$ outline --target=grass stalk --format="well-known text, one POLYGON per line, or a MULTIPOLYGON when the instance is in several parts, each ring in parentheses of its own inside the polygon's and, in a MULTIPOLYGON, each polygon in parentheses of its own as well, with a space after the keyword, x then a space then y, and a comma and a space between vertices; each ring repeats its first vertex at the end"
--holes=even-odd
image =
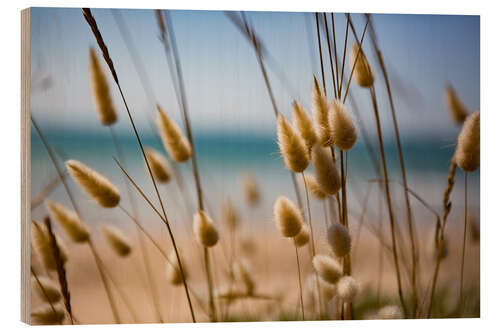
MULTIPOLYGON (((198 168, 197 156, 188 111, 187 102, 181 65, 175 36, 172 23, 168 13, 162 12, 164 16, 168 35, 170 38, 170 44, 175 66, 175 72, 177 80, 177 88, 179 93, 182 115, 187 137, 193 151, 191 158, 193 175, 195 183, 198 201, 198 209, 202 211, 204 210, 203 194, 199 171, 198 168)), ((213 292, 213 283, 211 275, 210 263, 208 249, 204 247, 204 260, 206 269, 208 293, 209 295, 210 317, 211 321, 216 321, 217 317, 213 292)), ((167 41, 164 37, 163 42, 167 41)))
POLYGON ((461 263, 460 281, 459 304, 459 313, 463 316, 464 306, 464 294, 463 290, 464 278, 465 258, 466 250, 466 241, 468 221, 468 201, 467 178, 467 172, 464 172, 464 192, 465 190, 464 197, 464 228, 462 248, 461 263))
POLYGON ((167 216, 157 185, 151 170, 151 167, 144 151, 143 145, 131 114, 116 73, 114 66, 105 43, 100 32, 96 22, 89 8, 82 8, 83 15, 90 27, 102 52, 103 57, 108 65, 114 80, 119 90, 121 98, 125 106, 128 117, 131 124, 144 160, 145 162, 151 179, 165 219, 167 229, 176 255, 180 271, 182 278, 187 300, 191 315, 192 321, 196 322, 195 316, 186 282, 184 272, 177 247, 167 216))
POLYGON ((319 14, 317 11, 315 14, 316 27, 317 37, 318 46, 320 61, 320 65, 322 77, 322 78, 323 91, 326 96, 326 87, 324 70, 323 59, 321 42, 321 38, 319 26, 319 14))
POLYGON ((333 85, 334 97, 337 98, 337 88, 334 70, 332 53, 330 40, 329 33, 328 23, 326 15, 326 13, 323 13, 323 20, 324 18, 326 36, 328 48, 330 65, 331 69, 332 79, 333 85))
MULTIPOLYGON (((152 275, 151 264, 147 250, 145 246, 144 241, 138 226, 136 226, 141 256, 143 261, 146 275, 147 282, 146 289, 148 289, 151 298, 153 302, 153 307, 158 321, 162 323, 164 322, 161 313, 160 307, 160 303, 158 297, 157 287, 152 275)), ((108 126, 112 138, 119 161, 125 166, 125 159, 122 150, 115 132, 114 131, 112 126, 108 126)), ((138 219, 137 205, 133 196, 131 192, 130 186, 126 178, 123 174, 124 182, 131 207, 131 211, 133 216, 138 219)))
MULTIPOLYGON (((442 224, 437 219, 436 230, 436 238, 438 241, 437 247, 440 249, 444 241, 444 231, 447 219, 451 211, 452 205, 449 199, 454 186, 454 179, 456 172, 457 166, 452 157, 449 172, 447 178, 448 185, 444 192, 443 199, 443 206, 444 208, 442 224)), ((430 297, 428 310, 427 313, 427 318, 431 317, 434 298, 440 267, 441 261, 441 256, 437 256, 432 280, 432 284, 430 297)))
POLYGON ((30 267, 31 271, 31 273, 33 276, 45 299, 51 308, 51 309, 56 316, 57 314, 56 310, 55 308, 43 285, 39 279, 37 274, 34 270, 33 267, 30 267))
MULTIPOLYGON (((71 191, 67 183, 63 173, 59 166, 55 155, 53 151, 40 128, 35 120, 33 116, 31 116, 31 120, 33 125, 39 136, 46 150, 53 165, 56 170, 61 181, 62 182, 68 197, 76 214, 81 218, 81 214, 71 191)), ((117 316, 115 313, 114 305, 112 305, 113 301, 111 300, 112 296, 108 291, 108 283, 104 274, 99 274, 99 275, 104 286, 108 297, 108 300, 112 309, 113 315, 116 322, 117 316)), ((103 271, 99 265, 96 252, 92 250, 92 245, 91 248, 91 252, 96 262, 97 267, 99 272, 103 271)), ((90 239, 87 243, 88 243, 90 247, 90 239)))
MULTIPOLYGON (((316 254, 316 250, 315 243, 313 227, 312 222, 312 218, 310 206, 309 193, 305 177, 304 172, 301 173, 305 191, 306 195, 306 203, 308 214, 308 222, 310 230, 311 240, 311 254, 312 254, 311 258, 314 258, 316 254)), ((321 290, 320 286, 318 273, 315 271, 316 281, 316 285, 318 293, 319 310, 319 314, 321 318, 321 315, 322 303, 321 290)))
MULTIPOLYGON (((371 40, 377 55, 378 62, 382 71, 386 88, 388 94, 390 105, 391 113, 395 135, 399 161, 403 184, 405 189, 404 193, 407 216, 407 220, 410 239, 412 262, 412 267, 411 280, 412 290, 413 314, 415 318, 418 309, 419 299, 417 282, 418 268, 418 251, 413 223, 413 217, 409 195, 407 190, 408 186, 406 171, 402 147, 400 136, 398 123, 396 115, 393 97, 389 79, 384 60, 380 49, 378 45, 373 25, 373 21, 370 25, 371 40)), ((369 16, 366 17, 367 21, 369 20, 369 16)))
POLYGON ((295 249, 297 268, 298 280, 299 284, 300 302, 301 307, 302 321, 306 320, 305 319, 304 309, 303 298, 303 293, 301 275, 300 264, 299 259, 298 248, 295 244, 295 249))
POLYGON ((387 168, 385 154, 382 132, 376 98, 374 87, 373 86, 369 88, 376 122, 377 134, 383 169, 384 181, 384 186, 385 190, 387 207, 389 215, 391 236, 392 246, 392 250, 398 286, 398 294, 405 318, 407 315, 407 308, 404 299, 402 288, 401 275, 399 261, 398 251, 395 234, 395 222, 389 185, 387 168))

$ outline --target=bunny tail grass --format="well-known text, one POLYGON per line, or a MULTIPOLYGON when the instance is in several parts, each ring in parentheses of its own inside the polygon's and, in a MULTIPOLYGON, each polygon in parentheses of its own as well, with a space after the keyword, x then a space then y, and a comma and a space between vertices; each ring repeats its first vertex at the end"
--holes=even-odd
POLYGON ((72 240, 77 243, 87 242, 90 236, 88 228, 79 218, 76 212, 72 211, 66 207, 59 203, 52 202, 51 200, 47 199, 45 202, 48 211, 53 220, 55 220, 65 231, 72 240))
POLYGON ((47 231, 48 237, 50 241, 50 245, 54 256, 57 269, 57 273, 60 289, 63 297, 64 303, 66 310, 69 315, 71 323, 72 325, 74 322, 71 305, 70 298, 70 294, 67 281, 65 265, 60 251, 58 246, 56 237, 52 229, 50 218, 46 217, 44 221, 47 231))
POLYGON ((101 230, 111 247, 119 256, 124 257, 128 256, 132 250, 131 242, 124 234, 121 230, 113 226, 109 225, 101 225, 101 230))
MULTIPOLYGON (((171 251, 169 255, 168 254, 168 259, 166 269, 166 273, 167 281, 173 285, 177 286, 182 284, 182 277, 176 257, 175 251, 171 251)), ((188 278, 188 272, 186 268, 186 266, 183 259, 182 260, 182 255, 180 255, 181 261, 181 263, 184 268, 184 276, 187 280, 188 278)))
POLYGON ((154 176, 158 182, 162 183, 166 183, 170 181, 171 174, 167 159, 159 152, 151 148, 146 148, 145 151, 147 159, 150 165, 154 176))
POLYGON ((355 43, 351 45, 349 56, 349 61, 351 66, 351 70, 354 71, 354 78, 357 83, 362 87, 371 87, 374 82, 374 75, 370 65, 363 51, 358 43, 355 43))
POLYGON ((283 115, 279 114, 278 117, 277 123, 278 143, 282 157, 288 169, 294 172, 299 173, 306 169, 309 163, 308 156, 308 151, 302 138, 283 115))
POLYGON ((331 155, 328 151, 328 149, 316 144, 312 150, 312 163, 317 181, 321 190, 328 195, 332 195, 337 194, 341 186, 341 182, 339 174, 337 169, 336 164, 331 155))
POLYGON ((191 146, 189 142, 183 135, 180 129, 176 123, 168 117, 161 107, 157 105, 158 112, 157 121, 158 131, 162 140, 164 146, 171 158, 175 161, 179 163, 187 161, 192 155, 192 151, 191 146))
POLYGON ((299 209, 295 205, 292 201, 284 196, 279 196, 276 200, 274 204, 274 217, 276 226, 280 232, 284 237, 291 238, 297 236, 301 230, 303 223, 302 215, 299 209))
POLYGON ((356 128, 344 104, 337 99, 332 102, 331 106, 331 110, 329 114, 329 122, 331 130, 332 140, 335 145, 340 149, 346 151, 351 149, 354 145, 357 139, 356 128))
POLYGON ((106 126, 114 124, 117 120, 117 115, 113 103, 108 83, 104 72, 100 64, 95 50, 91 47, 90 52, 90 80, 92 91, 96 105, 98 115, 101 123, 106 126))
MULTIPOLYGON (((38 256, 46 269, 51 270, 56 270, 57 268, 54 255, 52 249, 48 232, 45 225, 41 224, 40 222, 32 221, 31 230, 31 243, 33 248, 35 252, 38 256)), ((68 259, 68 253, 63 244, 61 239, 57 238, 57 243, 62 260, 65 263, 68 259)))
POLYGON ((322 146, 328 146, 332 143, 330 127, 329 122, 329 111, 328 102, 325 95, 321 91, 317 81, 314 76, 314 83, 312 93, 312 111, 314 124, 318 141, 322 146))
POLYGON ((301 104, 294 100, 292 104, 293 108, 293 124, 296 129, 300 134, 305 143, 305 144, 309 154, 313 145, 317 142, 317 138, 316 133, 314 129, 313 124, 307 112, 301 104))
POLYGON ((66 166, 71 176, 90 197, 101 206, 107 208, 111 208, 117 206, 120 201, 120 194, 118 188, 105 177, 81 162, 76 160, 66 160, 66 166))
POLYGON ((63 307, 59 304, 54 306, 54 309, 48 304, 43 304, 35 308, 31 313, 31 318, 36 324, 49 325, 62 324, 65 317, 65 313, 63 307))
POLYGON ((313 266, 315 270, 323 280, 329 283, 334 285, 338 282, 342 275, 342 269, 339 263, 336 260, 326 255, 317 254, 313 259, 313 266))
POLYGON ((479 167, 480 161, 480 116, 479 111, 475 111, 466 119, 459 135, 455 155, 455 162, 460 168, 466 172, 473 172, 479 167))
POLYGON ((203 211, 199 210, 194 216, 193 221, 193 229, 197 240, 199 244, 207 248, 211 247, 216 245, 219 239, 219 236, 211 218, 203 211))
POLYGON ((451 84, 447 84, 445 89, 444 100, 445 104, 454 123, 458 125, 464 123, 467 117, 468 113, 467 107, 465 105, 459 98, 451 84))

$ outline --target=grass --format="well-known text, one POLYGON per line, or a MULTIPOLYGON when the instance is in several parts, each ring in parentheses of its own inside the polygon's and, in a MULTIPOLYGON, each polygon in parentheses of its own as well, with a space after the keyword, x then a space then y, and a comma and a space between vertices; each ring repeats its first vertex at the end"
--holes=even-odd
MULTIPOLYGON (((343 47, 339 58, 334 14, 315 13, 316 39, 320 64, 323 99, 335 99, 345 104, 349 95, 352 112, 361 128, 363 140, 368 141, 367 129, 349 91, 354 89, 353 81, 368 90, 374 118, 378 149, 369 149, 371 161, 378 173, 376 181, 387 206, 376 213, 366 207, 374 195, 371 191, 371 183, 352 178, 348 150, 333 135, 315 146, 316 131, 300 131, 294 120, 293 127, 278 108, 269 72, 271 55, 245 14, 232 12, 225 14, 251 45, 278 125, 287 125, 287 130, 278 130, 281 152, 291 177, 296 199, 293 218, 310 229, 309 251, 300 251, 295 243, 295 259, 289 254, 291 233, 282 239, 275 234, 249 233, 257 247, 249 251, 239 248, 245 234, 233 226, 222 225, 210 205, 223 199, 214 197, 215 189, 202 183, 202 167, 199 163, 190 116, 189 101, 173 22, 168 12, 156 11, 157 24, 182 121, 183 128, 165 127, 165 131, 174 128, 175 134, 192 151, 181 158, 176 158, 166 143, 164 147, 174 161, 173 174, 189 218, 176 220, 176 224, 190 224, 190 214, 203 214, 209 223, 195 232, 199 245, 189 231, 184 238, 174 232, 166 202, 162 197, 135 121, 137 115, 129 107, 110 53, 90 8, 82 11, 118 90, 155 193, 153 198, 137 176, 129 174, 119 141, 111 125, 116 116, 100 114, 100 119, 109 128, 116 154, 114 161, 122 174, 130 208, 120 200, 118 189, 103 176, 90 170, 82 173, 95 181, 82 180, 70 169, 72 178, 102 206, 95 209, 118 207, 134 224, 138 242, 131 241, 131 249, 139 248, 138 258, 133 250, 127 262, 103 259, 111 257, 112 249, 97 251, 100 243, 93 230, 85 241, 91 252, 90 257, 72 244, 68 262, 63 263, 56 240, 56 233, 63 229, 49 229, 57 266, 56 272, 46 269, 47 278, 54 278, 56 273, 69 323, 74 323, 74 311, 84 322, 110 322, 109 313, 115 323, 142 322, 149 318, 156 322, 189 321, 228 321, 360 319, 380 318, 379 310, 386 305, 400 306, 404 318, 438 318, 479 316, 479 286, 468 278, 475 275, 475 262, 466 262, 467 255, 478 255, 477 248, 467 244, 468 221, 467 180, 465 190, 464 232, 461 244, 453 243, 452 248, 462 248, 460 259, 453 250, 446 260, 423 255, 416 233, 411 197, 435 217, 434 247, 444 243, 444 229, 451 210, 451 195, 457 165, 452 161, 444 196, 442 216, 432 203, 411 188, 408 182, 391 86, 372 21, 367 14, 361 38, 357 36, 351 16, 347 13, 343 47), (367 29, 383 76, 388 96, 402 182, 390 178, 379 104, 372 78, 370 86, 363 86, 359 79, 361 65, 369 67, 370 60, 362 49, 367 29), (304 172, 313 161, 312 152, 319 147, 328 153, 319 167, 340 175, 337 189, 317 198, 311 194, 304 172), (353 277, 361 292, 353 299, 336 296, 330 302, 325 297, 318 278, 330 274, 330 278, 322 278, 334 289, 342 276, 353 277), (350 247, 344 256, 338 258, 326 241, 329 225, 340 222, 347 230, 350 247), (136 195, 168 232, 169 242, 165 244, 158 229, 151 230, 148 221, 140 219, 136 195), (408 235, 399 228, 399 212, 392 193, 395 182, 403 189, 408 235), (440 265, 446 265, 448 272, 460 266, 459 293, 454 293, 451 286, 439 282, 440 265), (191 198, 178 167, 189 160, 197 209, 190 204, 191 198), (166 262, 179 269, 181 277, 178 284, 159 283, 166 262), (95 298, 81 296, 103 291, 111 312, 91 315, 91 308, 98 303, 95 298), (350 72, 345 70, 349 30, 359 46, 353 59, 350 72), (250 259, 255 269, 244 278, 234 273, 234 263, 250 259), (315 228, 314 207, 317 203, 321 206, 326 231, 315 228), (78 276, 93 259, 98 275, 89 274, 86 284, 78 276), (312 265, 316 255, 324 255, 334 272, 312 265), (360 214, 352 202, 362 197, 353 189, 356 182, 362 183, 363 200, 360 214), (324 65, 329 62, 332 88, 328 87, 324 65), (316 277, 315 286, 304 284, 306 273, 316 277), (135 281, 139 268, 144 268, 146 281, 135 281), (225 254, 224 239, 230 242, 230 257, 225 254), (304 188, 297 186, 296 172, 301 174, 304 188), (165 250, 165 246, 172 246, 175 263, 165 250), (382 229, 387 222, 390 241, 382 229), (328 47, 328 59, 324 58, 322 47, 328 47), (298 281, 289 277, 296 271, 298 281), (305 193, 305 206, 302 202, 301 191, 305 193), (187 300, 187 307, 176 306, 187 300), (212 237, 207 244, 202 237, 212 237), (409 308, 405 299, 412 299, 409 308), (409 252, 412 260, 405 260, 409 252), (290 141, 282 145, 284 138, 290 141)), ((33 116, 32 123, 46 149, 58 176, 34 200, 35 204, 56 194, 55 188, 61 183, 78 219, 83 222, 83 217, 58 161, 33 116)), ((150 104, 157 105, 156 98, 139 56, 144 50, 135 48, 120 12, 112 11, 131 54, 150 104)), ((105 71, 93 68, 92 77, 99 81, 94 95, 100 108, 110 113, 112 109, 105 71)), ((268 210, 265 185, 261 194, 252 194, 249 211, 260 204, 268 210)), ((332 185, 333 177, 316 176, 320 190, 332 185)), ((40 301, 49 305, 56 318, 58 304, 51 304, 46 294, 40 301)), ((241 220, 252 226, 247 210, 241 220)), ((32 269, 32 274, 40 287, 37 270, 32 269)), ((291 216, 286 215, 282 224, 290 223, 291 216)), ((156 133, 150 120, 150 126, 158 139, 163 133, 156 133)), ((317 95, 320 90, 314 77, 317 95)), ((309 117, 305 108, 304 120, 309 117)), ((99 63, 93 58, 93 66, 99 63)))

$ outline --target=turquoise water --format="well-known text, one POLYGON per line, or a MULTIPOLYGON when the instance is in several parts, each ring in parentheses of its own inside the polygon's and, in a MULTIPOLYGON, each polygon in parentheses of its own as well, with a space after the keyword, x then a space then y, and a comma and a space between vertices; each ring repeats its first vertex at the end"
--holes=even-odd
MULTIPOLYGON (((295 198, 288 171, 284 167, 273 135, 240 133, 202 133, 195 134, 195 144, 205 196, 213 215, 218 216, 221 197, 228 196, 251 219, 259 220, 268 225, 272 219, 272 202, 277 195, 282 194, 295 198), (242 174, 247 172, 255 175, 264 198, 259 209, 252 211, 245 207, 240 179, 242 174)), ((431 139, 407 139, 403 142, 409 185, 439 211, 450 160, 454 147, 431 139)), ((44 130, 49 143, 56 152, 60 163, 67 159, 77 159, 106 175, 125 193, 123 175, 112 159, 116 154, 109 131, 105 130, 94 133, 72 130, 44 130)), ((354 198, 350 202, 353 212, 360 212, 364 196, 372 186, 369 206, 373 209, 378 208, 377 192, 369 180, 375 177, 374 169, 363 141, 359 140, 348 156, 350 186, 348 190, 354 198)), ((151 198, 155 198, 152 185, 144 165, 135 137, 130 133, 120 133, 118 138, 124 154, 128 172, 151 198)), ((32 198, 57 175, 36 132, 32 128, 31 148, 32 198)), ((85 196, 70 179, 70 185, 90 221, 116 220, 123 215, 112 210, 99 208, 85 196)), ((180 196, 174 183, 161 188, 170 215, 175 222, 187 220, 187 213, 180 201, 180 196)), ((388 140, 385 146, 390 178, 400 180, 397 152, 393 140, 388 140)), ((478 213, 479 201, 479 170, 469 177, 469 200, 473 211, 478 213)), ((190 163, 178 165, 192 196, 194 192, 190 163)), ((144 130, 141 134, 144 145, 164 151, 156 137, 144 130)), ((134 191, 142 217, 154 219, 154 215, 141 198, 134 191)), ((458 172, 454 197, 463 198, 463 174, 458 172)), ((394 199, 398 208, 403 204, 401 187, 393 185, 394 199)), ((53 198, 69 204, 61 186, 51 194, 53 198)), ((415 202, 415 210, 425 220, 434 221, 421 205, 415 202)), ((44 213, 43 206, 34 211, 34 218, 40 218, 44 213)), ((319 204, 313 203, 313 210, 321 212, 319 204)), ((372 145, 376 148, 377 141, 373 138, 372 145)), ((128 200, 124 198, 123 205, 127 206, 128 200)), ((461 207, 459 202, 453 207, 461 207)))

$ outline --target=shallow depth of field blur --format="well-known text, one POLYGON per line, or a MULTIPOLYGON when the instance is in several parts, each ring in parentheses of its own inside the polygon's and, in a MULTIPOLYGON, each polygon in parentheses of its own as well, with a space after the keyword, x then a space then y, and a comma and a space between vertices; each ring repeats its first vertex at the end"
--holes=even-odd
MULTIPOLYGON (((217 321, 302 320, 294 242, 283 237, 276 227, 272 207, 279 194, 297 202, 294 188, 277 144, 276 119, 253 45, 223 11, 168 11, 178 49, 206 213, 212 218, 220 236, 217 244, 209 249, 217 321), (231 271, 232 262, 243 262, 255 284, 253 294, 226 297, 230 290, 245 290, 245 284, 231 271), (250 178, 256 182, 260 200, 253 206, 245 196, 245 182, 250 178), (237 228, 229 229, 224 207, 229 201, 237 213, 237 228)), ((406 317, 429 318, 480 317, 479 231, 480 227, 480 170, 467 174, 468 219, 462 305, 459 299, 465 204, 464 172, 458 167, 450 199, 452 206, 445 230, 447 250, 440 267, 431 314, 427 314, 435 265, 436 212, 443 219, 443 194, 447 186, 447 176, 461 126, 453 121, 443 97, 449 84, 470 113, 480 108, 479 61, 479 16, 377 14, 370 17, 390 80, 406 168, 418 255, 417 285, 419 301, 416 312, 406 317)), ((104 208, 95 203, 65 171, 64 160, 78 160, 105 176, 120 189, 122 207, 131 210, 128 189, 137 205, 137 218, 168 254, 173 248, 165 225, 133 186, 127 181, 112 157, 118 157, 109 129, 100 123, 91 89, 89 71, 89 48, 94 47, 109 84, 118 120, 113 126, 123 153, 125 169, 156 207, 160 206, 120 94, 80 8, 33 8, 31 12, 31 112, 53 151, 88 228, 106 271, 112 280, 110 291, 116 303, 121 323, 159 322, 138 241, 139 234, 133 221, 119 208, 104 208), (99 228, 102 223, 118 227, 130 240, 133 249, 128 257, 117 256, 99 228)), ((348 154, 346 188, 353 277, 360 288, 352 302, 354 319, 374 319, 384 317, 381 309, 401 311, 391 246, 390 225, 385 192, 381 190, 365 139, 379 157, 376 125, 369 90, 359 86, 353 78, 345 105, 349 113, 356 106, 360 118, 353 116, 359 138, 348 154)), ((173 164, 156 133, 156 103, 186 132, 154 10, 124 10, 94 9, 93 14, 106 43, 143 144, 164 154, 173 164), (130 35, 125 40, 117 20, 117 14, 130 35), (142 71, 137 69, 134 57, 141 59, 142 71), (152 90, 145 89, 142 78, 146 77, 152 90), (131 53, 126 43, 132 43, 137 53, 131 53)), ((314 76, 322 82, 315 13, 245 12, 245 17, 265 48, 264 61, 279 112, 291 121, 293 99, 298 101, 310 112, 314 76)), ((175 164, 184 181, 185 196, 173 180, 158 187, 177 244, 182 254, 197 321, 209 321, 209 298, 203 252, 193 233, 193 216, 197 209, 197 196, 191 161, 175 164)), ((412 307, 412 260, 404 193, 388 94, 368 30, 362 45, 374 74, 397 235, 403 295, 410 311, 412 307)), ((54 232, 65 241, 69 258, 65 265, 73 315, 79 324, 115 322, 104 287, 88 245, 72 242, 53 219, 54 232)), ((42 221, 48 214, 44 198, 73 207, 39 136, 31 126, 31 178, 32 220, 42 221)), ((144 237, 156 290, 157 307, 164 322, 192 322, 183 286, 170 284, 166 277, 166 258, 144 237)), ((340 319, 338 296, 318 308, 311 255, 307 245, 298 249, 306 320, 340 319)), ((336 200, 323 202, 309 196, 316 252, 331 255, 325 224, 339 223, 336 200)), ((333 100, 333 86, 323 13, 318 15, 327 100, 333 100)), ((341 66, 347 20, 344 13, 334 14, 338 61, 341 66)), ((32 250, 31 265, 39 277, 48 277, 59 287, 57 272, 45 269, 36 253, 32 250)), ((362 34, 366 21, 365 14, 350 14, 357 36, 362 34)), ((34 282, 31 297, 32 310, 47 303, 34 282)), ((344 86, 350 75, 349 48, 356 41, 349 27, 344 86)), ((303 214, 307 222, 306 194, 300 173, 295 175, 304 207, 303 214)), ((331 15, 326 14, 330 39, 333 43, 331 15)), ((67 313, 62 323, 70 324, 67 313)), ((315 173, 310 165, 306 172, 315 173)))

